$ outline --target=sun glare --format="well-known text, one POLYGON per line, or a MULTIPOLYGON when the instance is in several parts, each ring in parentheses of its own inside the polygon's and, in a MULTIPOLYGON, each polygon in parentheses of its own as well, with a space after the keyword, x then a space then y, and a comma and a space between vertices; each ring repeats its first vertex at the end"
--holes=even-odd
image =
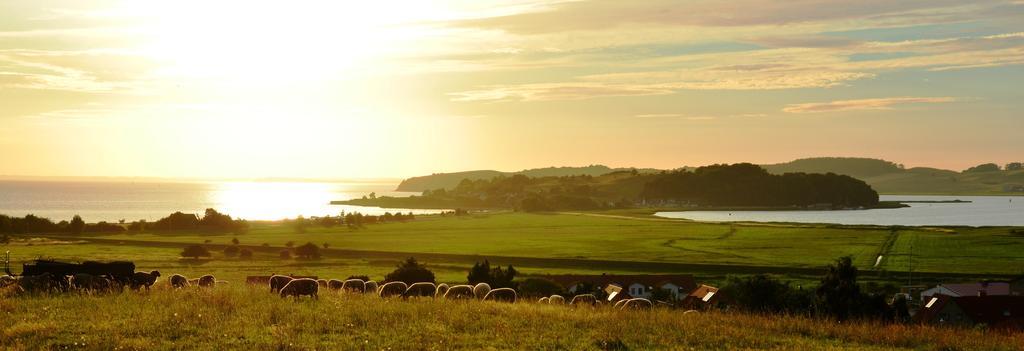
POLYGON ((328 184, 323 183, 229 182, 219 184, 216 190, 210 194, 212 204, 216 204, 218 209, 238 217, 248 219, 282 219, 302 215, 319 215, 330 214, 329 202, 335 199, 335 190, 328 184))

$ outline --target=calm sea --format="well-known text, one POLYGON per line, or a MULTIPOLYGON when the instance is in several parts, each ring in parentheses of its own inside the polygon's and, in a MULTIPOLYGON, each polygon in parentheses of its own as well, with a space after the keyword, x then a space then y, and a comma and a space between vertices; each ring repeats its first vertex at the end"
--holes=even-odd
POLYGON ((893 209, 852 210, 836 211, 697 211, 663 212, 655 214, 662 217, 687 219, 699 221, 720 222, 742 221, 763 222, 828 223, 854 225, 895 225, 918 226, 934 225, 953 226, 1024 226, 1024 196, 925 196, 885 195, 880 198, 884 201, 947 201, 956 200, 971 201, 967 203, 908 203, 910 207, 893 209))
POLYGON ((330 201, 357 198, 374 192, 378 195, 407 196, 412 193, 393 192, 397 183, 392 181, 342 182, 260 182, 228 181, 206 182, 53 181, 0 180, 0 213, 15 216, 30 214, 50 218, 56 221, 68 219, 77 214, 88 222, 144 219, 150 221, 164 217, 173 212, 201 213, 207 208, 213 208, 238 218, 254 220, 271 220, 304 216, 336 215, 343 211, 357 211, 367 214, 381 214, 387 211, 393 212, 436 213, 436 210, 383 209, 372 207, 329 205, 330 201))

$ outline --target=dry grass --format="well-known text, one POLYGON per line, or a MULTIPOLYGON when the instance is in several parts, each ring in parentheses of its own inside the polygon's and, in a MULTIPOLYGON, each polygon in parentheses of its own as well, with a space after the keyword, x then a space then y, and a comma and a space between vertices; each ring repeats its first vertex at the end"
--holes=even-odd
POLYGON ((792 316, 760 316, 731 313, 682 314, 679 310, 617 311, 606 308, 574 308, 527 303, 511 304, 437 301, 429 298, 410 300, 383 300, 371 296, 324 293, 319 300, 278 298, 265 290, 239 286, 219 287, 213 291, 156 289, 150 292, 128 292, 117 295, 65 295, 8 297, 0 300, 1 327, 0 345, 11 350, 36 349, 134 350, 175 349, 367 349, 380 350, 439 349, 547 349, 570 350, 603 349, 664 349, 687 350, 722 349, 807 349, 1019 350, 1024 348, 1024 335, 970 330, 860 323, 832 323, 792 316))

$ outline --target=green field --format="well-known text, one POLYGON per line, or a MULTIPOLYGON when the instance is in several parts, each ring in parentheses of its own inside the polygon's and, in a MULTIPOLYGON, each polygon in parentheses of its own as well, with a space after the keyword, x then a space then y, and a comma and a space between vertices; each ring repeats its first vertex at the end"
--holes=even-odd
POLYGON ((236 285, 218 286, 211 290, 171 290, 163 282, 150 291, 105 295, 69 294, 0 298, 0 345, 7 350, 65 349, 84 350, 240 349, 249 350, 446 350, 450 349, 587 350, 728 350, 751 349, 782 350, 1018 350, 1024 347, 1024 334, 1005 334, 1000 332, 849 321, 842 323, 792 316, 765 316, 717 312, 683 314, 681 310, 621 311, 606 306, 597 308, 545 305, 529 302, 510 304, 474 301, 449 301, 426 298, 382 300, 376 296, 322 292, 319 299, 284 300, 262 289, 236 285))
POLYGON ((400 259, 412 255, 432 266, 442 281, 461 281, 471 263, 488 257, 496 264, 514 264, 526 274, 563 273, 691 273, 716 282, 731 274, 774 273, 802 280, 815 280, 821 268, 839 256, 852 255, 856 265, 866 272, 886 272, 877 278, 901 280, 909 264, 910 245, 913 241, 914 271, 924 278, 945 279, 942 274, 982 277, 1015 275, 1024 272, 1024 237, 1012 228, 904 228, 894 232, 887 228, 803 225, 717 224, 647 218, 638 213, 536 214, 502 212, 458 217, 423 216, 412 222, 369 225, 362 229, 312 227, 304 234, 283 223, 255 223, 248 234, 237 236, 242 244, 258 252, 253 260, 225 259, 219 250, 236 236, 195 233, 141 233, 80 237, 86 243, 56 244, 15 242, 1 249, 11 250, 15 268, 22 261, 39 257, 75 260, 98 259, 102 260, 121 259, 135 261, 140 269, 164 269, 190 274, 213 273, 233 280, 249 275, 276 273, 307 274, 331 277, 365 274, 379 280, 400 259), (298 245, 308 242, 330 244, 321 261, 280 260, 276 254, 290 241, 298 245), (177 258, 184 245, 207 243, 214 253, 213 259, 200 264, 177 258), (884 256, 880 265, 874 267, 878 255, 884 256))

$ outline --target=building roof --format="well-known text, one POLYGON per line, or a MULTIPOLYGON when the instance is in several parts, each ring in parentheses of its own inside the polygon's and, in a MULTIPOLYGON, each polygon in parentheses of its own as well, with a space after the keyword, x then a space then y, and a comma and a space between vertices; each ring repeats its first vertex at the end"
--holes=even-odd
POLYGON ((687 297, 688 298, 696 299, 700 300, 704 302, 711 302, 719 291, 717 287, 710 286, 701 284, 701 285, 692 291, 687 297))
POLYGON ((659 287, 669 283, 679 286, 682 292, 686 292, 691 291, 697 287, 694 276, 686 274, 676 274, 672 275, 664 274, 638 275, 622 275, 610 274, 592 275, 565 274, 561 275, 541 275, 537 277, 551 280, 564 287, 568 288, 581 283, 588 283, 600 287, 610 284, 615 284, 621 287, 627 287, 632 284, 637 283, 650 287, 659 287))
POLYGON ((1009 283, 1003 282, 983 282, 979 283, 953 284, 940 284, 944 287, 959 296, 977 296, 979 292, 984 291, 986 295, 1010 295, 1010 288, 1009 283))
POLYGON ((967 318, 976 324, 985 324, 991 327, 1000 328, 1010 328, 1021 329, 1024 325, 1024 296, 965 296, 955 297, 940 295, 928 300, 915 317, 918 321, 927 322, 936 322, 940 312, 949 304, 954 304, 962 310, 967 318))

